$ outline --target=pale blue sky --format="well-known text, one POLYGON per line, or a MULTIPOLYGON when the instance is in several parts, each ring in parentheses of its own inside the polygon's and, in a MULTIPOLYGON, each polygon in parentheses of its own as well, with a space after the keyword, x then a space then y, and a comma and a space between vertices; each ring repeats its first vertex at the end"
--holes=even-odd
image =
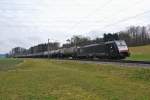
POLYGON ((103 32, 114 32, 122 30, 131 25, 146 25, 150 24, 150 12, 146 11, 150 11, 150 1, 148 0, 91 0, 0 0, 0 53, 4 53, 8 52, 12 48, 16 46, 21 46, 27 48, 35 44, 46 42, 49 37, 52 41, 65 42, 65 40, 73 35, 82 34, 80 35, 88 36, 92 37, 101 36, 103 32), (118 21, 143 13, 143 12, 148 12, 141 15, 126 21, 118 23, 118 21), (111 24, 115 23, 115 25, 111 24), (91 33, 96 32, 93 34, 91 33))

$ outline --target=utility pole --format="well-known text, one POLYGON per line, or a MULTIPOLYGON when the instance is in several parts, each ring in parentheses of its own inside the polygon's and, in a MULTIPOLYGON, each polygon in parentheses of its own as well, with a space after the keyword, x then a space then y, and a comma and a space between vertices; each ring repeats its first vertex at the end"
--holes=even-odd
POLYGON ((77 50, 77 40, 75 40, 75 47, 77 50))
POLYGON ((50 58, 50 48, 49 43, 50 39, 48 37, 48 58, 50 58))

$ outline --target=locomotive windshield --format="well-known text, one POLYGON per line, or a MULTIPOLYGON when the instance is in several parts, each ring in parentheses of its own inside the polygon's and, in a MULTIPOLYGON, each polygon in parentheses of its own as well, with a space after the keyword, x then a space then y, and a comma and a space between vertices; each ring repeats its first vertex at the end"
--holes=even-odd
POLYGON ((125 42, 126 41, 120 40, 122 41, 116 41, 117 46, 127 46, 125 42))
POLYGON ((120 52, 128 51, 128 48, 125 42, 126 41, 121 40, 119 41, 115 41, 119 51, 120 52))

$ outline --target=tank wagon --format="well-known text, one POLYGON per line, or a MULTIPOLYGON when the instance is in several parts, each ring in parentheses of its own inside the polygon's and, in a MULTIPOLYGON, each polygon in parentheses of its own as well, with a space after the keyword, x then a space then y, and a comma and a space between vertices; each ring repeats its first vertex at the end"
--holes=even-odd
POLYGON ((119 59, 123 59, 129 56, 130 56, 129 50, 127 46, 125 41, 123 40, 117 40, 115 41, 104 42, 102 43, 94 44, 82 46, 80 47, 76 46, 68 48, 61 48, 56 50, 46 51, 38 53, 30 54, 20 55, 17 57, 47 57, 49 56, 51 58, 98 58, 119 59))

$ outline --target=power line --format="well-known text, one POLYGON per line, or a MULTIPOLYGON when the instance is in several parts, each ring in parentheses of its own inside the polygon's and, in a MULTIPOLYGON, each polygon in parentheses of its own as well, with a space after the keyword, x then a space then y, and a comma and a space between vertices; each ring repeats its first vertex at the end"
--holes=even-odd
MULTIPOLYGON (((138 5, 139 3, 143 2, 143 0, 139 0, 134 3, 134 7, 138 5)), ((73 28, 81 23, 82 20, 80 20, 80 21, 71 27, 70 29, 73 28)), ((111 2, 112 2, 112 0, 108 0, 110 1, 106 1, 108 2, 105 4, 101 10, 105 7, 111 2)), ((84 17, 85 18, 89 16, 90 16, 90 14, 91 14, 98 10, 100 8, 97 8, 97 9, 93 11, 93 12, 84 17)), ((117 11, 121 13, 118 13, 117 15, 122 13, 122 12, 126 11, 126 9, 122 9, 122 10, 117 11)), ((105 20, 106 18, 106 17, 104 18, 105 20)), ((107 18, 108 18, 109 17, 107 17, 107 18)))
POLYGON ((150 10, 144 12, 134 15, 136 16, 131 16, 120 20, 114 23, 109 24, 104 26, 103 28, 109 27, 113 25, 114 26, 116 24, 127 21, 131 19, 133 19, 140 16, 144 15, 148 13, 150 13, 150 10))
MULTIPOLYGON (((107 5, 113 1, 114 0, 108 0, 103 6, 101 9, 99 8, 96 9, 84 17, 82 18, 87 18, 88 17, 95 12, 100 9, 101 10, 103 10, 107 5)), ((80 24, 82 20, 79 21, 79 22, 73 25, 70 29, 71 29, 80 24)))
MULTIPOLYGON (((122 9, 118 11, 119 13, 118 12, 117 15, 124 13, 122 12, 126 11, 130 9, 122 9)), ((144 1, 142 0, 137 0, 139 1, 135 2, 134 7, 138 5, 140 3, 144 1)), ((110 17, 106 17, 101 20, 103 20, 108 18, 110 17)), ((116 15, 116 14, 115 12, 114 14, 111 15, 115 15, 116 15)), ((111 17, 112 17, 113 16, 111 16, 111 17)))
MULTIPOLYGON (((104 26, 103 28, 109 27, 113 25, 114 26, 116 24, 127 21, 128 20, 135 18, 150 12, 150 11, 146 11, 141 13, 134 15, 136 16, 131 16, 120 20, 114 23, 109 24, 104 26)), ((144 1, 140 0, 137 0, 139 1, 136 1, 134 6, 136 6, 140 3, 144 1)), ((71 27, 72 28, 76 27, 75 26, 80 24, 82 20, 80 20, 80 21, 71 27)), ((105 7, 111 2, 113 1, 111 0, 109 0, 105 5, 104 7, 103 5, 103 8, 101 10, 105 7)), ((100 8, 97 8, 97 9, 93 11, 93 12, 84 17, 85 18, 89 16, 90 16, 90 14, 91 14, 98 10, 100 8)), ((126 11, 126 9, 122 9, 124 10, 119 10, 120 14, 119 12, 120 15, 123 11, 126 11)), ((106 19, 105 17, 104 19, 106 19)))

